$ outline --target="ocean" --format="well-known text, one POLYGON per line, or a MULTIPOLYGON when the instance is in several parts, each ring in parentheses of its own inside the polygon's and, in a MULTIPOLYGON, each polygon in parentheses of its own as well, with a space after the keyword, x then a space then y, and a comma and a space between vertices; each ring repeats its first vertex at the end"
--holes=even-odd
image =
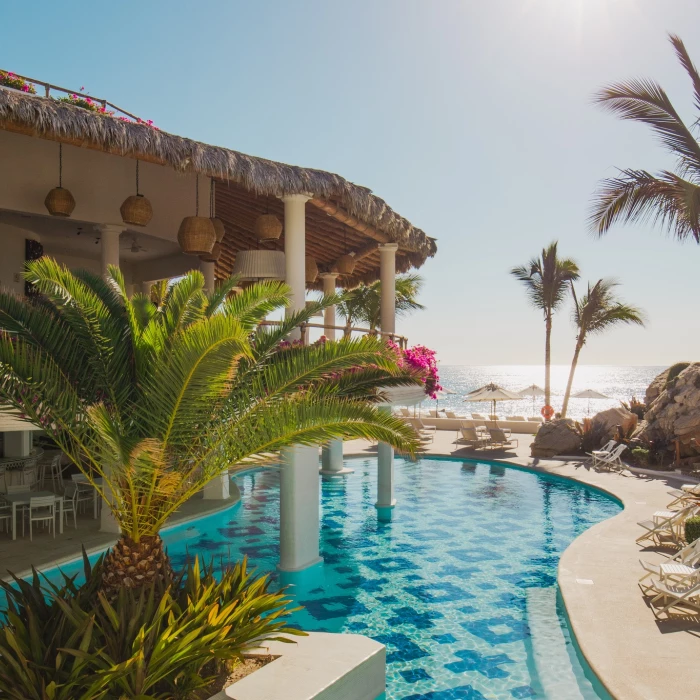
MULTIPOLYGON (((662 366, 626 366, 578 365, 571 394, 587 389, 591 389, 606 395, 608 399, 570 399, 568 417, 578 420, 606 409, 620 405, 621 401, 629 402, 631 396, 643 400, 647 385, 666 367, 662 366)), ((517 392, 532 384, 544 387, 544 367, 535 365, 453 366, 439 365, 440 382, 444 389, 455 392, 439 399, 437 403, 439 409, 445 408, 467 416, 470 412, 490 413, 492 405, 479 402, 464 402, 464 395, 492 381, 505 389, 517 392)), ((544 402, 542 397, 534 400, 530 399, 498 402, 497 410, 498 416, 515 415, 539 415, 544 402)), ((569 365, 552 365, 551 370, 552 398, 551 403, 556 412, 561 409, 569 371, 569 365)), ((437 402, 427 399, 422 405, 423 410, 435 408, 437 402)))

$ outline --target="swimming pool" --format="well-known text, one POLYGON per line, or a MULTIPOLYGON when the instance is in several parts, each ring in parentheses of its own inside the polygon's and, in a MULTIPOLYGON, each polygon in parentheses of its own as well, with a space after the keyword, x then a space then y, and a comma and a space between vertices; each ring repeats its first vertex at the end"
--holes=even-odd
MULTIPOLYGON (((376 459, 347 460, 355 474, 323 480, 321 505, 322 521, 321 550, 324 564, 293 578, 295 600, 305 607, 293 620, 308 631, 355 632, 375 638, 387 646, 387 698, 393 700, 501 700, 517 698, 590 699, 608 696, 587 679, 575 653, 557 597, 556 570, 561 553, 576 536, 592 525, 619 512, 621 506, 609 496, 568 480, 493 463, 431 458, 415 462, 396 459, 396 508, 391 522, 378 522, 374 504, 376 496, 376 459)), ((176 566, 194 553, 226 559, 244 554, 261 570, 274 571, 278 559, 279 472, 259 469, 236 477, 242 495, 240 503, 230 509, 167 530, 163 537, 176 566)))

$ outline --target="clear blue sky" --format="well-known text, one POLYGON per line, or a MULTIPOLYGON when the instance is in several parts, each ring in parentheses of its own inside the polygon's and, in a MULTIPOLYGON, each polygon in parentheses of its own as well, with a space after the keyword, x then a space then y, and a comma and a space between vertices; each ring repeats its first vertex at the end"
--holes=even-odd
MULTIPOLYGON (((662 364, 696 357, 700 345, 698 245, 680 244, 647 227, 618 227, 603 240, 594 240, 585 229, 587 206, 598 178, 615 174, 615 167, 668 168, 672 163, 645 127, 619 121, 591 105, 591 94, 604 83, 639 75, 657 78, 690 123, 694 118, 689 83, 667 43, 666 31, 678 32, 700 65, 700 3, 696 0, 432 0, 384 0, 265 2, 154 0, 108 3, 35 1, 29 16, 25 2, 3 2, 0 67, 71 88, 82 86, 169 131, 276 160, 327 169, 373 189, 403 215, 438 239, 439 255, 424 266, 426 310, 402 325, 412 341, 434 346, 445 364, 541 363, 543 325, 507 272, 558 237, 562 253, 577 258, 586 280, 615 275, 622 283, 621 294, 648 312, 648 330, 622 329, 590 341, 581 362, 612 364, 662 364)), ((574 345, 567 311, 555 321, 554 362, 569 362, 574 345)))

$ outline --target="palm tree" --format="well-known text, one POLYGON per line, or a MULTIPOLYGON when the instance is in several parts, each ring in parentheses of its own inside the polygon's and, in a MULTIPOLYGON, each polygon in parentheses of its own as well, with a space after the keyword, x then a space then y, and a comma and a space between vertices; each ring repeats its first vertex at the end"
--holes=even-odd
POLYGON ((557 253, 558 242, 554 241, 547 248, 543 249, 540 257, 531 259, 527 265, 514 267, 509 271, 514 277, 525 284, 531 305, 543 312, 545 323, 545 404, 550 406, 551 396, 551 336, 553 316, 555 312, 565 300, 567 295, 568 285, 579 277, 579 271, 576 262, 571 259, 559 259, 557 253))
POLYGON ((412 428, 373 405, 380 399, 380 388, 419 382, 398 364, 394 351, 374 337, 298 348, 283 341, 295 327, 337 297, 329 296, 269 329, 257 324, 270 313, 288 305, 289 288, 281 282, 258 283, 237 295, 230 294, 236 280, 229 280, 209 295, 203 291, 204 279, 200 272, 191 272, 162 291, 158 306, 142 293, 129 298, 120 269, 112 267, 106 280, 85 271, 73 273, 47 257, 27 264, 25 276, 38 292, 31 300, 0 292, 0 398, 14 414, 44 428, 108 502, 121 531, 120 539, 105 558, 103 587, 111 594, 121 587, 135 588, 156 580, 168 581, 170 567, 159 533, 166 520, 207 483, 233 467, 276 455, 283 447, 295 444, 315 445, 336 438, 371 438, 413 453, 419 444, 412 428))
MULTIPOLYGON (((676 158, 675 173, 664 169, 655 175, 644 170, 630 169, 621 170, 619 177, 603 180, 595 196, 589 220, 592 229, 601 237, 617 222, 651 221, 659 224, 681 241, 691 237, 700 244, 700 144, 678 114, 666 93, 658 83, 647 79, 632 79, 627 81, 609 86, 596 95, 595 100, 605 108, 623 119, 641 122, 650 126, 664 145, 676 158)), ((691 79, 696 110, 700 110, 700 74, 693 64, 683 43, 677 36, 669 35, 679 61, 691 79)))
MULTIPOLYGON (((377 281, 370 284, 362 284, 346 293, 338 305, 338 309, 349 327, 358 322, 365 322, 372 331, 381 327, 380 311, 381 305, 381 282, 377 281)), ((395 280, 396 296, 396 318, 401 317, 425 308, 416 300, 424 280, 417 274, 398 275, 395 280)))
POLYGON ((572 385, 580 353, 590 334, 601 333, 617 325, 628 324, 644 325, 643 313, 639 308, 625 304, 615 297, 614 289, 619 283, 609 279, 599 279, 592 287, 589 282, 587 290, 583 297, 579 299, 572 283, 571 290, 574 302, 573 318, 577 331, 576 343, 565 394, 561 413, 562 417, 566 417, 572 385))

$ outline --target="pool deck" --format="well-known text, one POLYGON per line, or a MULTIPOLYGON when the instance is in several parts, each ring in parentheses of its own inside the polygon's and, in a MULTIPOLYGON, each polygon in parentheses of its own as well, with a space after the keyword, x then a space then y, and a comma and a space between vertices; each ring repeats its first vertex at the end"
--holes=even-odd
MULTIPOLYGON (((454 431, 440 431, 426 450, 426 454, 502 461, 569 478, 600 488, 621 500, 625 508, 619 514, 588 529, 569 546, 560 560, 558 581, 577 641, 588 663, 613 697, 620 700, 696 700, 700 695, 700 617, 679 616, 670 621, 657 621, 636 584, 642 573, 639 558, 658 564, 674 552, 639 548, 634 539, 642 532, 637 522, 649 518, 654 511, 665 508, 672 498, 666 492, 688 481, 675 475, 648 475, 635 473, 631 476, 593 470, 588 463, 577 460, 549 460, 530 458, 529 453, 530 436, 519 435, 519 447, 509 451, 475 451, 456 448, 454 431)), ((377 449, 362 441, 353 441, 345 444, 345 455, 372 455, 377 449)))

